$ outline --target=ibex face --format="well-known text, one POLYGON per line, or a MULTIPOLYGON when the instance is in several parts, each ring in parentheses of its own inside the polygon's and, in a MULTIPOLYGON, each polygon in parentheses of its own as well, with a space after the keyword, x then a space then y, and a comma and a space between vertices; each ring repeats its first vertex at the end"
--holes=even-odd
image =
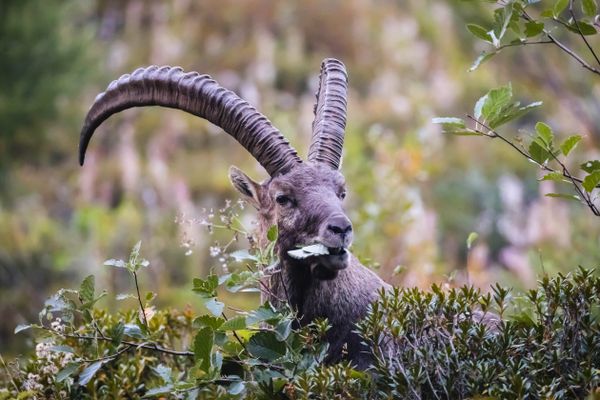
POLYGON ((259 212, 261 235, 273 224, 277 225, 279 234, 277 248, 280 260, 297 265, 309 265, 314 276, 320 279, 334 279, 337 275, 338 271, 347 267, 349 260, 348 250, 353 238, 352 225, 345 213, 342 204, 346 194, 345 179, 341 173, 322 163, 305 163, 296 167, 289 172, 271 179, 262 184, 257 184, 235 167, 230 170, 230 178, 233 184, 259 212), (321 244, 328 249, 329 254, 299 260, 291 257, 287 252, 303 245, 321 244))

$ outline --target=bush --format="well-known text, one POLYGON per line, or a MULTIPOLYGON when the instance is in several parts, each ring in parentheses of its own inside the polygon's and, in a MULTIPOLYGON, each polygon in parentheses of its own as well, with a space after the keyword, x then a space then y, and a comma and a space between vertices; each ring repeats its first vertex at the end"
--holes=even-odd
MULTIPOLYGON (((373 349, 374 363, 368 371, 356 371, 350 364, 325 365, 323 361, 328 347, 323 338, 328 326, 326 321, 317 321, 299 329, 292 309, 275 310, 269 303, 252 310, 226 313, 216 291, 221 287, 233 292, 258 286, 263 273, 253 270, 194 280, 193 288, 209 312, 197 316, 189 307, 183 311, 155 309, 153 292, 141 296, 137 273, 149 263, 139 257, 139 243, 128 260, 107 260, 106 265, 124 269, 130 273, 135 287, 134 294, 119 294, 116 299, 136 302, 135 309, 112 314, 96 305, 107 293, 96 294, 93 276, 86 277, 78 290, 62 289, 47 301, 37 324, 17 327, 16 332, 33 329, 38 342, 35 351, 22 365, 4 362, 4 389, 0 389, 0 398, 242 398, 382 398, 447 399, 481 396, 496 398, 580 398, 589 393, 600 394, 600 279, 581 267, 575 274, 541 279, 538 288, 521 297, 511 297, 510 292, 499 286, 493 287, 493 293, 485 294, 471 287, 447 289, 434 285, 430 291, 397 288, 381 295, 357 329, 373 349)), ((260 256, 237 252, 237 256, 260 260, 260 256)))

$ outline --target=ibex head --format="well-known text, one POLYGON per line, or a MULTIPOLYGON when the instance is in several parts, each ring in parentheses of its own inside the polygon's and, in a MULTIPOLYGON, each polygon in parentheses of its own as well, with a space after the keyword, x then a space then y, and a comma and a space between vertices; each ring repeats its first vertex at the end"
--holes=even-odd
POLYGON ((194 72, 185 73, 178 67, 153 67, 142 68, 111 83, 105 92, 98 96, 87 115, 81 134, 79 154, 82 165, 87 146, 96 128, 111 115, 132 107, 156 105, 179 109, 206 119, 220 127, 238 141, 269 172, 270 178, 262 183, 255 182, 234 166, 230 171, 230 178, 234 186, 258 211, 262 234, 274 223, 278 226, 279 235, 277 246, 279 258, 291 264, 310 266, 316 277, 322 279, 333 279, 338 271, 347 267, 349 260, 347 249, 352 241, 352 226, 342 207, 345 191, 344 176, 339 172, 346 120, 347 75, 343 64, 337 60, 327 59, 322 62, 319 87, 314 112, 313 133, 307 162, 303 162, 282 134, 258 111, 231 91, 224 89, 208 76, 194 72), (328 248, 329 254, 299 260, 290 258, 287 252, 299 246, 319 243, 328 248))

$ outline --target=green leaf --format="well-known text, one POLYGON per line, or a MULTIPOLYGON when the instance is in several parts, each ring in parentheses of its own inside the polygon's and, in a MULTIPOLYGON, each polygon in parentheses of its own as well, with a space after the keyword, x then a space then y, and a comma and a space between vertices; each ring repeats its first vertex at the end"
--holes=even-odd
POLYGON ((194 339, 193 351, 195 360, 201 370, 205 372, 208 372, 211 366, 211 356, 214 339, 214 331, 209 327, 204 327, 198 331, 194 339))
POLYGON ((142 398, 148 398, 161 396, 166 396, 170 395, 174 388, 173 384, 168 384, 170 385, 167 385, 155 388, 149 389, 142 398))
MULTIPOLYGON (((482 135, 482 134, 473 130, 466 128, 465 124, 463 120, 459 118, 449 117, 438 117, 432 119, 432 123, 437 124, 441 124, 443 133, 447 134, 460 135, 469 135, 478 136, 482 135)), ((300 252, 296 253, 300 256, 303 254, 300 252)))
POLYGON ((581 169, 585 171, 586 172, 591 173, 597 170, 600 170, 600 160, 590 160, 580 165, 581 169))
POLYGON ((193 327, 209 327, 216 331, 225 321, 223 317, 216 317, 211 315, 203 315, 196 318, 193 322, 193 327))
POLYGON ((274 242, 277 240, 278 234, 278 229, 277 225, 272 225, 268 230, 267 234, 267 238, 270 242, 274 242))
POLYGON ((526 114, 534 109, 539 107, 543 104, 541 101, 537 101, 526 106, 520 107, 520 103, 516 102, 510 105, 503 108, 498 115, 491 119, 488 123, 490 127, 495 128, 507 123, 512 120, 520 117, 526 114))
POLYGON ((512 87, 510 83, 508 85, 492 89, 484 97, 483 103, 481 106, 481 115, 485 121, 490 121, 501 114, 502 110, 508 105, 512 98, 512 87))
POLYGON ((94 275, 88 275, 83 281, 80 286, 79 293, 79 298, 81 302, 85 305, 91 303, 94 299, 95 283, 95 279, 94 275))
POLYGON ((172 383, 172 369, 163 364, 160 364, 153 368, 152 368, 155 373, 161 378, 164 383, 172 383))
POLYGON ((582 0, 581 4, 582 10, 583 11, 585 15, 592 17, 596 15, 597 9, 597 5, 596 0, 582 0))
POLYGON ((229 254, 230 256, 231 257, 235 259, 235 261, 239 262, 248 260, 251 261, 257 262, 258 258, 255 256, 249 253, 249 251, 244 249, 245 250, 241 250, 235 251, 229 254))
POLYGON ((535 129, 538 135, 538 139, 539 137, 542 141, 542 145, 543 144, 547 145, 545 147, 546 149, 550 149, 552 148, 553 140, 554 137, 552 129, 546 124, 542 122, 538 122, 535 126, 535 129))
POLYGON ((582 185, 587 192, 589 193, 593 191, 600 182, 600 171, 596 170, 591 173, 584 178, 582 185))
POLYGON ((571 200, 579 202, 581 201, 580 197, 576 195, 567 194, 559 193, 548 193, 544 195, 547 197, 558 198, 567 200, 571 200))
POLYGON ((565 26, 567 27, 569 31, 579 34, 580 33, 586 36, 594 35, 597 33, 596 28, 592 25, 580 20, 578 20, 576 25, 575 21, 565 26))
POLYGON ((251 355, 258 358, 268 361, 273 361, 286 355, 286 347, 285 343, 278 340, 273 332, 260 331, 251 337, 246 346, 251 355))
POLYGON ((292 320, 290 319, 285 319, 277 324, 274 331, 276 336, 277 340, 281 341, 285 341, 289 336, 291 332, 292 326, 292 320))
POLYGON ((472 72, 476 70, 479 66, 493 57, 496 53, 495 51, 493 52, 486 52, 484 51, 476 58, 468 70, 468 72, 472 72))
POLYGON ((97 361, 87 366, 79 375, 78 383, 82 386, 85 386, 94 376, 101 367, 103 363, 103 361, 97 361))
POLYGON ((276 322, 281 319, 281 314, 277 313, 271 304, 267 302, 263 304, 257 309, 251 312, 247 318, 246 316, 246 321, 247 325, 253 325, 262 322, 267 322, 271 323, 276 322))
POLYGON ((237 381, 232 383, 231 383, 227 389, 228 393, 235 396, 241 394, 245 389, 245 383, 242 381, 237 381))
POLYGON ((476 232, 471 232, 468 236, 466 243, 467 244, 467 248, 470 249, 473 243, 479 236, 480 235, 476 232))
POLYGON ((567 7, 569 2, 569 0, 557 0, 554 5, 553 8, 553 15, 554 17, 558 17, 567 7))
POLYGON ((573 135, 564 140, 565 141, 559 146, 562 152, 566 157, 572 151, 581 140, 583 138, 579 135, 573 135))
POLYGON ((449 117, 437 117, 432 119, 432 123, 436 124, 440 124, 458 127, 459 128, 464 128, 465 126, 464 120, 460 119, 461 118, 449 117))
POLYGON ((246 324, 246 317, 241 316, 237 316, 235 317, 230 319, 224 322, 219 328, 220 331, 232 331, 246 329, 247 325, 246 324))
POLYGON ((72 362, 68 364, 56 374, 56 382, 60 382, 59 383, 63 381, 79 370, 81 364, 73 362, 72 362))
POLYGON ((207 298, 216 297, 216 290, 219 284, 219 281, 217 276, 211 273, 205 280, 198 278, 193 278, 193 291, 203 297, 207 298))
POLYGON ((204 302, 204 306, 215 316, 219 316, 222 314, 224 307, 224 303, 223 303, 219 301, 215 298, 211 298, 204 302))
POLYGON ((50 352, 51 351, 62 353, 69 353, 73 354, 76 352, 75 351, 71 346, 65 345, 56 345, 49 348, 50 352))
POLYGON ((563 182, 565 181, 565 177, 561 173, 557 172, 550 172, 538 180, 542 181, 546 181, 549 180, 559 182, 563 182))
POLYGON ((530 21, 525 23, 525 35, 528 37, 533 37, 538 35, 543 32, 544 28, 544 23, 540 22, 532 21, 530 21))
POLYGON ((138 325, 129 323, 130 324, 124 324, 123 329, 123 334, 134 338, 143 339, 146 337, 139 326, 138 325))
POLYGON ((474 36, 483 40, 487 42, 492 43, 492 38, 486 29, 476 24, 470 23, 468 25, 467 23, 467 28, 474 36))
POLYGON ((536 141, 534 139, 531 143, 528 149, 529 154, 534 161, 541 165, 545 163, 551 156, 549 152, 536 141))

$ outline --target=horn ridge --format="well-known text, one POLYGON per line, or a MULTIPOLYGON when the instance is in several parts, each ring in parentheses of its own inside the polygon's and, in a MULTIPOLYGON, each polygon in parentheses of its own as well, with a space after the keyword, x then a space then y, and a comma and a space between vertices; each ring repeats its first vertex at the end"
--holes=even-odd
POLYGON ((203 118, 220 127, 235 139, 273 176, 279 173, 284 173, 298 165, 301 161, 296 152, 286 139, 271 123, 268 119, 247 102, 232 92, 222 87, 208 75, 201 75, 196 72, 185 72, 181 67, 160 66, 151 66, 144 68, 138 68, 133 73, 124 75, 109 84, 105 92, 99 94, 88 112, 80 135, 79 160, 83 166, 86 150, 93 134, 97 127, 112 115, 129 108, 147 106, 159 106, 178 109, 203 118))

